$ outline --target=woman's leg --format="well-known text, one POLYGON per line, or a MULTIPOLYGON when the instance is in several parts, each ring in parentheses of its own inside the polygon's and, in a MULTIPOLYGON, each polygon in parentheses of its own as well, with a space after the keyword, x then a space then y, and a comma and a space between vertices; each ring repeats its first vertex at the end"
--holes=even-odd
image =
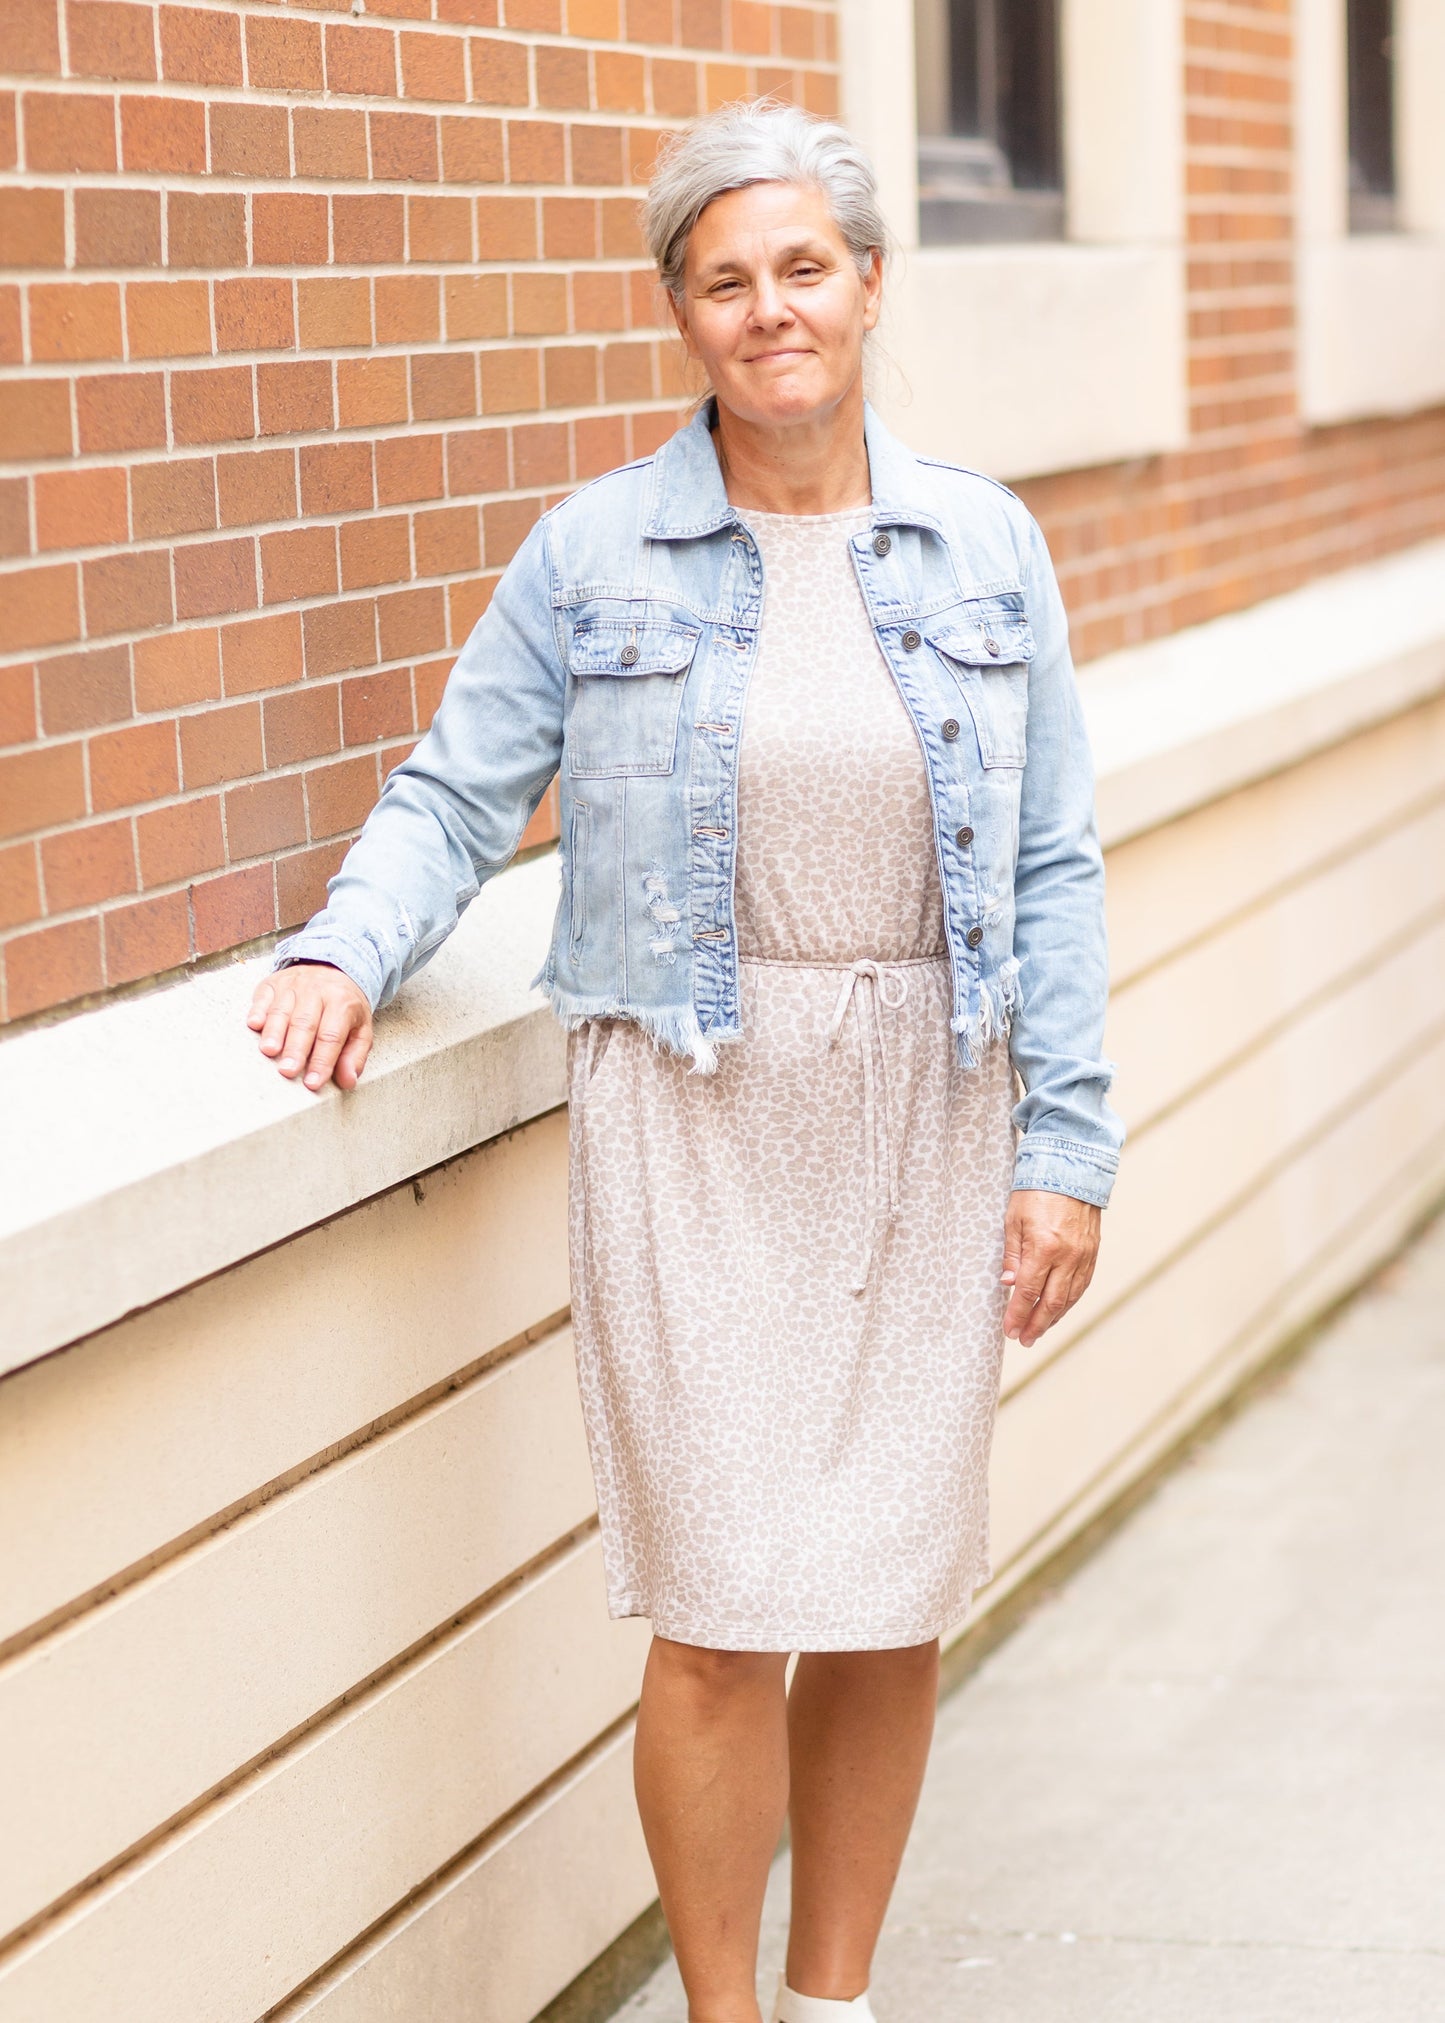
POLYGON ((857 1653, 810 1653, 800 1656, 788 1702, 791 1787, 792 1916, 787 1963, 787 1985, 802 1995, 852 2001, 869 1985, 873 1953, 913 1819, 931 1741, 938 1692, 939 1650, 937 1641, 904 1649, 857 1653))
POLYGON ((788 1722, 785 1690, 786 1654, 722 1652, 654 1638, 646 1666, 636 1731, 635 1782, 641 1819, 689 2005, 690 2023, 759 2023, 755 1989, 759 1924, 768 1870, 782 1830, 788 1800, 788 1722))

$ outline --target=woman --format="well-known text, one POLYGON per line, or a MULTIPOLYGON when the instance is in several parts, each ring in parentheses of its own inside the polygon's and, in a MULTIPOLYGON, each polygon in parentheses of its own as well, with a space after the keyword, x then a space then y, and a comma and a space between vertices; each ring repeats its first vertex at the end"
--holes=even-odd
POLYGON ((886 235, 868 162, 842 129, 763 101, 698 120, 666 151, 649 188, 645 227, 683 342, 712 388, 705 406, 655 456, 606 475, 545 515, 518 553, 454 668, 430 732, 395 771, 314 920, 280 946, 249 1017, 283 1074, 353 1088, 371 1046, 371 1013, 435 950, 483 879, 502 868, 560 768, 563 891, 541 983, 568 1027, 574 1324, 613 1615, 647 1614, 654 1628, 637 1725, 636 1793, 695 2023, 757 2023, 756 1956, 764 1878, 790 1812, 794 1921, 775 2016, 783 2023, 867 2016, 871 1958, 915 1807, 933 1727, 939 1641, 989 1574, 986 1476, 1005 1334, 1031 1346, 1088 1285, 1121 1135, 1100 1050, 1107 975, 1091 775, 1057 588, 1039 530, 1013 494, 974 474, 912 456, 863 399, 863 342, 879 316, 886 235))

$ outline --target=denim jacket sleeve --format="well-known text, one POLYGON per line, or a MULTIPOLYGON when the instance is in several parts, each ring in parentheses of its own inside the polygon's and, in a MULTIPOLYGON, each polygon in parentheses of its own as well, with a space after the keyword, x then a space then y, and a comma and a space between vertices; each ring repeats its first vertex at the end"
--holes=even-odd
POLYGON ((1102 1053, 1108 982, 1103 860, 1095 822, 1093 763, 1069 649, 1066 614, 1043 536, 1030 515, 1026 586, 1037 649, 1029 681, 1026 761, 1021 784, 1019 847, 1015 880, 1015 952, 1020 960, 1021 1009, 1014 1015, 1009 1046, 1026 1091, 1013 1112, 1020 1134, 1014 1187, 1056 1192, 1105 1206, 1113 1183, 1125 1129, 1106 1099, 1114 1068, 1102 1053))
POLYGON ((555 640, 545 522, 537 522, 506 571, 451 671, 431 726, 410 754, 393 768, 357 839, 327 886, 327 905, 299 931, 276 945, 273 968, 297 959, 328 962, 343 970, 365 991, 374 1008, 386 1003, 441 945, 483 883, 507 865, 560 762, 566 678, 555 640))

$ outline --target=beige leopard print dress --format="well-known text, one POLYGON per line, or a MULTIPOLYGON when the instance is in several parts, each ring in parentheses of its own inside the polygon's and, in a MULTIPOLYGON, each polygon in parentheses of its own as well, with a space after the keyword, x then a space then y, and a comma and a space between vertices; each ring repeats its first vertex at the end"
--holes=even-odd
POLYGON ((987 1473, 1002 1361, 1002 1224, 1012 1176, 1014 1079, 1005 1043, 994 1043, 978 1072, 959 1067, 949 1029, 950 977, 927 781, 916 734, 875 641, 849 556, 848 537, 871 524, 868 508, 816 517, 747 513, 763 559, 764 629, 746 701, 739 760, 736 898, 742 1038, 723 1046, 715 1074, 697 1075, 628 1020, 594 1020, 569 1035, 572 1269, 577 1365, 599 1503, 610 1613, 648 1616, 657 1635, 709 1648, 776 1651, 902 1647, 927 1641, 960 1618, 989 1571, 987 1473))

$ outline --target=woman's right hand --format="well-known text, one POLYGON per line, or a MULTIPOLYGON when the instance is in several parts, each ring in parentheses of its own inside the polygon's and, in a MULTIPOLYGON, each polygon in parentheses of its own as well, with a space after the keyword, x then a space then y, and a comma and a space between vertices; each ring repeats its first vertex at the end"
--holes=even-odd
POLYGON ((294 962, 264 977, 255 990, 246 1023, 260 1034, 260 1052, 275 1059, 279 1072, 290 1079, 304 1072, 304 1087, 318 1091, 332 1078, 343 1091, 355 1088, 371 1048, 373 1033, 371 1003, 359 986, 340 969, 326 963, 294 962))

